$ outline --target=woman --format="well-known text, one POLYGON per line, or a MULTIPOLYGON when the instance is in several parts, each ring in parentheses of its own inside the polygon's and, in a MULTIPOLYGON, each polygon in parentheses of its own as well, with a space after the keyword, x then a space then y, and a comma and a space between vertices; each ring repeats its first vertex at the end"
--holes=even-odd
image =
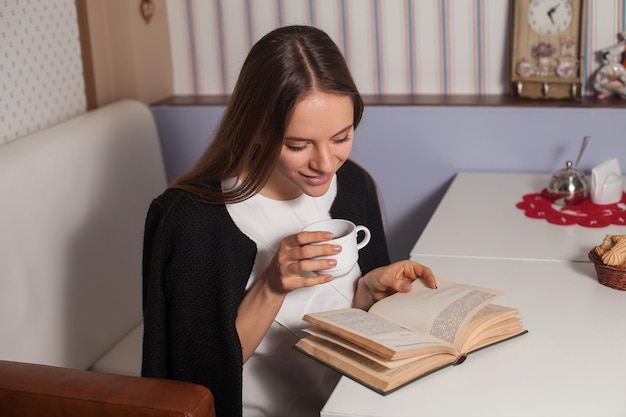
POLYGON ((432 288, 437 285, 430 269, 409 260, 390 265, 375 185, 369 174, 349 160, 355 130, 362 116, 363 103, 339 49, 325 33, 312 27, 292 26, 273 30, 254 45, 244 63, 227 109, 211 144, 190 172, 176 179, 170 187, 151 204, 146 221, 144 252, 144 321, 143 376, 187 380, 207 386, 214 394, 217 416, 249 415, 253 416, 317 415, 340 376, 292 349, 305 323, 300 320, 305 313, 353 306, 367 310, 373 302, 397 291, 410 292, 410 282, 421 277, 432 288), (373 235, 370 244, 361 250, 359 264, 348 276, 315 275, 310 272, 334 266, 334 260, 312 258, 340 252, 340 246, 312 244, 332 239, 330 232, 300 232, 305 225, 328 217, 345 218, 368 227, 373 235))

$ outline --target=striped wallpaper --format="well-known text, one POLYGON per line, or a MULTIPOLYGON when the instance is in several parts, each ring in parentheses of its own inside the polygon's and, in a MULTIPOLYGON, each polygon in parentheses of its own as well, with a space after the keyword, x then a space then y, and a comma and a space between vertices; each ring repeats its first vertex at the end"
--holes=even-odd
MULTIPOLYGON (((176 94, 229 94, 245 55, 255 41, 275 27, 291 24, 305 24, 320 27, 332 37, 345 55, 360 90, 365 94, 460 94, 479 95, 508 93, 510 72, 510 43, 513 0, 167 0, 174 69, 174 88, 176 94)), ((626 0, 587 0, 586 57, 582 67, 586 80, 601 64, 595 57, 598 50, 617 42, 617 33, 626 28, 626 0)), ((585 81, 584 92, 591 93, 585 81)))
MULTIPOLYGON (((245 55, 255 41, 275 27, 294 23, 314 25, 324 29, 335 40, 346 57, 361 91, 365 94, 507 94, 510 69, 509 50, 513 0, 166 0, 171 39, 175 94, 229 94, 245 55)), ((0 145, 83 113, 86 108, 75 0, 0 0, 0 145)), ((587 0, 586 59, 582 67, 586 79, 600 66, 597 51, 614 44, 618 33, 626 28, 626 0, 587 0)))

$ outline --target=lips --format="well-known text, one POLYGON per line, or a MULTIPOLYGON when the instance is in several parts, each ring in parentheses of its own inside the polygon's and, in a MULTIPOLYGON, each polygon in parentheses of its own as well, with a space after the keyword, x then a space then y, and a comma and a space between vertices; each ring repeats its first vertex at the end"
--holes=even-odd
POLYGON ((326 174, 318 176, 310 176, 303 174, 301 174, 303 177, 306 183, 312 186, 318 186, 323 185, 327 183, 331 180, 332 176, 332 174, 326 174))

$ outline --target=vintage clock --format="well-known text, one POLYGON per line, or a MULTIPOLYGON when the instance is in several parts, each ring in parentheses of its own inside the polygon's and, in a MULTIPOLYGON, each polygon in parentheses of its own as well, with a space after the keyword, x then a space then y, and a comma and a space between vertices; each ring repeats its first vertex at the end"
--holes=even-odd
POLYGON ((584 29, 586 0, 515 0, 511 74, 512 86, 512 93, 517 96, 539 99, 553 99, 576 98, 581 96, 582 75, 581 66, 583 62, 584 42, 584 29))

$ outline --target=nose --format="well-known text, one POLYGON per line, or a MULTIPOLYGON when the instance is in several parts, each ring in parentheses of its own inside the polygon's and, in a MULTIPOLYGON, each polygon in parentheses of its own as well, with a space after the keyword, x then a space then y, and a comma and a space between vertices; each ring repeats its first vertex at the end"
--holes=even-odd
POLYGON ((310 167, 316 171, 322 173, 326 173, 331 172, 334 168, 334 157, 332 151, 328 145, 321 145, 317 147, 314 155, 310 162, 310 167))

